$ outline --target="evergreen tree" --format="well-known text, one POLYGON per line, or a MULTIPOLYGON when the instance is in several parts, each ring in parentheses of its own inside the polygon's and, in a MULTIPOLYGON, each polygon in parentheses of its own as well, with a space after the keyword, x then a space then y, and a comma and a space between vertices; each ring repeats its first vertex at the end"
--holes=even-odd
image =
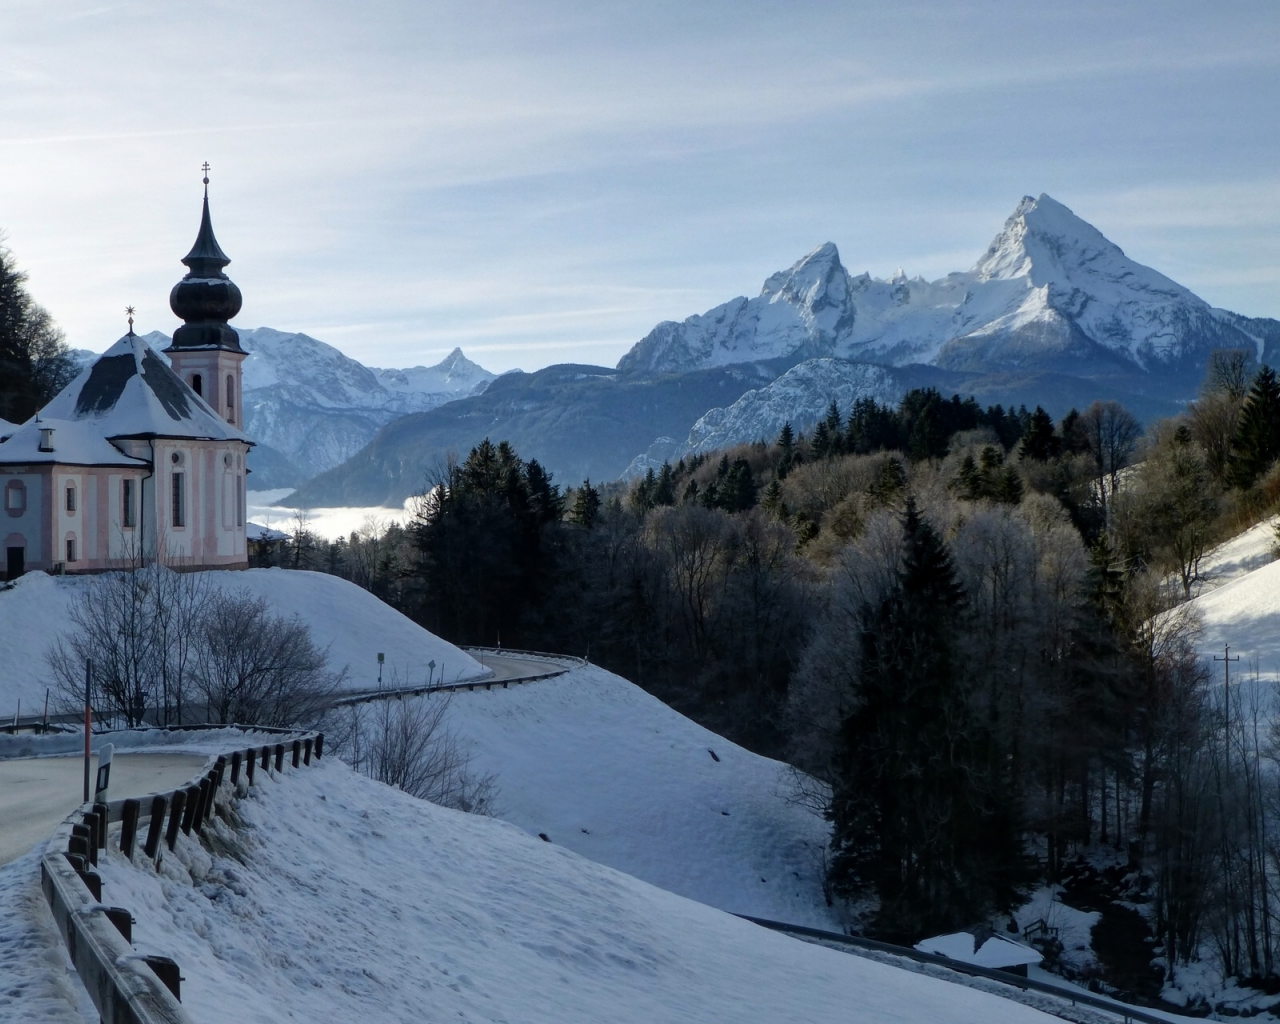
POLYGON ((1248 488, 1263 474, 1280 455, 1280 383, 1274 370, 1265 364, 1255 376, 1241 412, 1232 452, 1232 481, 1237 487, 1248 488))
POLYGON ((15 423, 25 422, 75 377, 76 365, 65 343, 62 331, 57 328, 48 312, 32 300, 25 287, 27 275, 18 269, 11 251, 4 247, 0 238, 0 418, 15 423))
POLYGON ((642 515, 654 507, 655 503, 655 493, 657 489, 657 480, 651 465, 647 470, 645 476, 634 485, 629 497, 632 508, 637 512, 642 515))
POLYGON ((1061 447, 1061 440, 1054 432, 1054 425, 1051 417, 1042 407, 1037 406, 1031 418, 1028 428, 1021 441, 1020 450, 1022 457, 1045 463, 1058 455, 1061 447))
POLYGON ((909 497, 903 517, 903 555, 893 590, 865 615, 854 712, 843 722, 829 817, 833 823, 831 882, 838 893, 853 895, 872 885, 880 899, 878 930, 887 936, 912 940, 931 932, 949 930, 1010 903, 1020 861, 1019 843, 1010 809, 993 799, 991 746, 972 707, 963 665, 956 648, 965 600, 948 548, 909 497))
POLYGON ((810 445, 812 455, 815 460, 829 457, 832 453, 832 437, 827 422, 823 420, 816 425, 810 445))
POLYGON ((569 517, 570 521, 586 528, 591 528, 597 520, 601 506, 601 500, 598 490, 591 485, 587 478, 577 492, 569 517))
POLYGON ((796 456, 794 433, 790 422, 785 422, 781 430, 777 443, 781 451, 779 460, 776 470, 779 479, 784 479, 795 462, 796 456))
POLYGON ((654 506, 670 506, 676 504, 675 477, 672 467, 665 461, 658 476, 653 495, 654 506))

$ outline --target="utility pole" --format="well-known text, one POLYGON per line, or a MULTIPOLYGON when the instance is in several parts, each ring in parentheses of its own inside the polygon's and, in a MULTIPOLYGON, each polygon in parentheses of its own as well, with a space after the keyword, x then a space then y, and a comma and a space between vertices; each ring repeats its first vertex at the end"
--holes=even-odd
POLYGON ((88 803, 90 798, 90 769, 91 747, 91 699, 92 661, 87 659, 85 678, 85 725, 84 748, 83 781, 83 803, 88 803))
POLYGON ((1230 723, 1229 714, 1229 664, 1241 660, 1238 655, 1233 657, 1229 655, 1229 645, 1224 644, 1224 656, 1214 656, 1213 660, 1223 662, 1224 664, 1224 716, 1229 734, 1230 723))

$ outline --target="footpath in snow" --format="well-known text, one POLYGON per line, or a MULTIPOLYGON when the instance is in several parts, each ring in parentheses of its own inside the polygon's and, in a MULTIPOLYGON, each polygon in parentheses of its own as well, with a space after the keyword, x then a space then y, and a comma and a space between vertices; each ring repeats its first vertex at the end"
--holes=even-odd
POLYGON ((186 836, 158 873, 148 864, 133 868, 114 852, 101 863, 105 901, 130 908, 137 920, 134 933, 139 952, 172 955, 183 968, 183 1002, 196 1018, 209 1024, 275 1024, 281 1019, 356 1020, 411 1024, 427 1020, 573 1022, 804 1022, 855 1019, 864 1024, 915 1021, 996 1024, 1053 1020, 1018 1003, 765 931, 696 902, 673 895, 497 821, 446 810, 369 781, 329 758, 315 767, 258 784, 238 806, 244 824, 235 833, 220 819, 212 826, 214 855, 186 836))
MULTIPOLYGON (((485 675, 483 667, 466 653, 427 631, 374 596, 344 579, 323 573, 280 569, 252 569, 243 571, 210 571, 203 574, 217 587, 263 597, 276 615, 298 616, 311 627, 314 642, 328 649, 331 670, 347 669, 347 687, 354 689, 373 689, 378 682, 377 653, 385 653, 384 683, 396 676, 407 683, 426 683, 429 663, 435 661, 434 679, 452 682, 485 675)), ((44 653, 61 630, 68 627, 68 609, 82 589, 91 585, 94 577, 78 576, 54 577, 35 571, 0 589, 0 664, 6 668, 0 676, 0 717, 14 715, 20 699, 23 716, 41 713, 50 679, 44 653)))
POLYGON ((823 897, 821 856, 828 841, 829 826, 816 814, 794 802, 792 776, 786 765, 750 752, 701 727, 623 678, 591 665, 557 678, 504 689, 455 693, 450 699, 447 724, 472 755, 474 769, 497 776, 497 815, 536 836, 681 895, 732 912, 838 930, 839 923, 823 897))

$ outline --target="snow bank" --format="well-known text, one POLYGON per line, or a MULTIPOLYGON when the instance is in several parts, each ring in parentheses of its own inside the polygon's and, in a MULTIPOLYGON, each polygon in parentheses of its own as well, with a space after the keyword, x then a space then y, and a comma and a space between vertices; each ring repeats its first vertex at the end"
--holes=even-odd
MULTIPOLYGON (((1262 683, 1280 681, 1280 562, 1270 562, 1194 599, 1189 605, 1201 616, 1203 628, 1200 649, 1205 659, 1222 654, 1224 644, 1230 644, 1232 657, 1239 655, 1242 661, 1232 667, 1233 688, 1236 677, 1243 681, 1252 677, 1255 669, 1262 683)), ((1219 681, 1222 666, 1214 666, 1219 681)))
POLYGON ((71 965, 40 888, 39 859, 45 847, 42 843, 37 850, 0 868, 0 1021, 28 1024, 85 1024, 99 1019, 88 996, 71 965))
POLYGON ((1218 546, 1206 554, 1200 564, 1201 593, 1216 589, 1274 561, 1277 542, 1275 528, 1280 521, 1280 517, 1271 517, 1218 546))
MULTIPOLYGON (((215 585, 228 590, 245 590, 266 599, 277 614, 297 615, 310 626, 317 644, 328 645, 331 667, 348 671, 347 687, 361 690, 377 686, 377 653, 386 653, 384 681, 397 674, 408 682, 426 681, 428 661, 436 661, 435 677, 439 681, 442 667, 448 681, 485 675, 480 664, 459 649, 428 632, 369 593, 340 578, 320 573, 273 569, 254 569, 245 571, 213 571, 204 573, 215 585)), ((13 586, 0 589, 0 686, 0 716, 12 716, 20 699, 24 716, 41 713, 50 680, 44 657, 47 646, 66 625, 68 609, 79 591, 91 583, 92 577, 53 577, 37 572, 21 577, 13 586)))
POLYGON ((244 828, 233 834, 220 819, 213 825, 215 856, 186 836, 158 874, 148 863, 135 869, 114 852, 100 864, 106 902, 130 908, 137 920, 133 933, 139 952, 172 955, 183 968, 183 1003, 200 1021, 273 1024, 281 1019, 362 1020, 391 1024, 438 1020, 549 1022, 807 1022, 855 1017, 864 1024, 910 1021, 998 1024, 1052 1020, 1024 1005, 771 933, 528 836, 511 825, 441 809, 364 779, 329 759, 282 781, 263 780, 239 806, 244 828))
POLYGON ((498 815, 531 833, 668 890, 727 911, 825 928, 839 926, 823 897, 821 857, 830 828, 821 818, 791 801, 791 776, 786 765, 750 752, 705 729, 622 678, 592 665, 557 678, 508 689, 455 693, 449 706, 449 725, 473 754, 475 768, 498 775, 498 815))

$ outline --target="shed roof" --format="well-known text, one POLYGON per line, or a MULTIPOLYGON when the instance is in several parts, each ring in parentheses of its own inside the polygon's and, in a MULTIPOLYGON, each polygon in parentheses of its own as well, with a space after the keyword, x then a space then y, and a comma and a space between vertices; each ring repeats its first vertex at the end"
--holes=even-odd
POLYGON ((1039 964, 1044 957, 1037 950, 998 935, 993 934, 980 944, 978 937, 969 932, 958 932, 924 939, 915 944, 915 949, 973 965, 993 969, 1039 964))

